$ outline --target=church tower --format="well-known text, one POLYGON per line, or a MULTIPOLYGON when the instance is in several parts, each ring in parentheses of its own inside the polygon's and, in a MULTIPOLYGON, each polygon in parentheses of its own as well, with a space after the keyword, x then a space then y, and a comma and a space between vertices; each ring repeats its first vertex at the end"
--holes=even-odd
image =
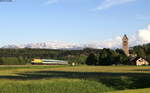
POLYGON ((128 55, 129 57, 129 50, 128 43, 128 39, 127 35, 124 35, 122 39, 122 44, 123 50, 127 57, 128 55))

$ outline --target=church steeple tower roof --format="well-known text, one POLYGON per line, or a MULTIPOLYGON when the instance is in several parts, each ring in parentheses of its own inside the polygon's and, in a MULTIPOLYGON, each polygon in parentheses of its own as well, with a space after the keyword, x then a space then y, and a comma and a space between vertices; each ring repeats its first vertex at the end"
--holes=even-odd
POLYGON ((123 36, 123 40, 128 40, 128 38, 126 34, 123 36))

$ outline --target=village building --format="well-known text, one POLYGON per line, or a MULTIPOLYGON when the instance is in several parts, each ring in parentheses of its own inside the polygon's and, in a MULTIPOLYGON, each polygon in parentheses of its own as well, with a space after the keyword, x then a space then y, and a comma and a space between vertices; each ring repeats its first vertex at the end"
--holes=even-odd
POLYGON ((149 65, 149 62, 147 61, 145 61, 147 60, 141 57, 139 57, 135 54, 130 54, 129 51, 129 45, 128 40, 129 40, 127 36, 128 35, 124 35, 122 39, 122 44, 123 50, 125 54, 125 55, 129 57, 130 55, 130 64, 133 65, 141 66, 144 65, 149 65))
POLYGON ((140 66, 145 65, 149 65, 149 62, 144 59, 145 58, 138 57, 134 57, 130 59, 131 65, 135 65, 140 66))

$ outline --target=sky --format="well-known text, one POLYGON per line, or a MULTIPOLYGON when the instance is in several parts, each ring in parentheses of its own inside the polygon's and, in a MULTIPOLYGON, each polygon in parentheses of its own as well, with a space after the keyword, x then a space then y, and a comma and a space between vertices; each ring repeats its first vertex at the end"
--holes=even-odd
POLYGON ((116 38, 118 38, 126 34, 130 37, 130 41, 134 44, 139 40, 141 44, 150 42, 150 14, 149 10, 150 8, 149 3, 150 5, 150 0, 15 0, 12 2, 0 2, 0 46, 8 45, 13 44, 20 44, 40 42, 55 41, 60 41, 77 43, 98 42, 103 42, 107 41, 106 43, 112 43, 117 42, 116 38))

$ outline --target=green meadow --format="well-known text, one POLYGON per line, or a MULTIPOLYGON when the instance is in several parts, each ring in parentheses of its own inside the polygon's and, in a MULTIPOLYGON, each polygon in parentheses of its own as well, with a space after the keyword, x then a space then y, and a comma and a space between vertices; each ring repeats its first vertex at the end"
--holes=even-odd
POLYGON ((0 93, 148 93, 150 90, 150 67, 148 66, 138 66, 140 67, 134 66, 74 66, 76 67, 68 66, 43 66, 45 65, 39 66, 41 65, 35 66, 29 65, 21 66, 23 65, 18 66, 12 65, 8 66, 4 65, 0 65, 0 93))

